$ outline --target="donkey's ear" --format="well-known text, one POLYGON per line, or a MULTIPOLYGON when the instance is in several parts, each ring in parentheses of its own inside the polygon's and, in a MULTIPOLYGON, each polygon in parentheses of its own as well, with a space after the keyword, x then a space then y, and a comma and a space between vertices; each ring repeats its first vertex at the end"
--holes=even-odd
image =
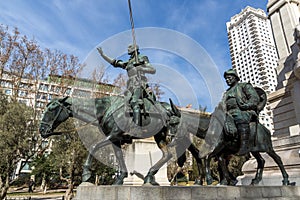
POLYGON ((177 107, 176 107, 171 99, 169 99, 172 110, 175 114, 176 116, 181 117, 181 113, 177 107))
POLYGON ((59 102, 63 103, 64 102, 70 97, 67 96, 61 99, 59 99, 59 102))

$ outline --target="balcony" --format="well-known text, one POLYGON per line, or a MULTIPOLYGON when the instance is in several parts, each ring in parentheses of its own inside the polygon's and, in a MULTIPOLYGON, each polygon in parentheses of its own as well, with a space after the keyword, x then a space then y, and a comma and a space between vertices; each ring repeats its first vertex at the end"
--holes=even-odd
POLYGON ((262 52, 258 52, 255 57, 259 59, 257 61, 263 60, 263 53, 262 52))
POLYGON ((258 52, 255 56, 256 58, 261 59, 262 59, 264 55, 262 51, 258 52))
POLYGON ((262 50, 261 49, 257 47, 258 48, 254 48, 257 49, 253 52, 257 54, 262 53, 262 50))
POLYGON ((269 88, 269 86, 267 85, 265 85, 263 86, 262 87, 263 90, 268 90, 269 88))
POLYGON ((257 65, 260 67, 257 69, 262 70, 263 70, 267 67, 264 66, 265 62, 263 61, 259 61, 261 62, 257 62, 257 65))
POLYGON ((257 73, 261 76, 262 76, 266 74, 266 71, 261 71, 261 70, 257 73))
POLYGON ((254 24, 252 24, 248 27, 250 27, 249 30, 249 31, 256 30, 258 29, 256 28, 258 27, 254 26, 254 24))
POLYGON ((262 75, 260 79, 263 80, 267 79, 269 77, 265 75, 263 75, 263 77, 262 75))
POLYGON ((254 17, 253 19, 252 17, 249 21, 249 23, 254 23, 255 21, 254 17))
POLYGON ((268 83, 268 82, 269 81, 265 80, 261 82, 261 85, 264 85, 268 83))
POLYGON ((252 37, 252 43, 256 44, 254 45, 260 44, 260 41, 258 37, 252 37))
POLYGON ((266 69, 265 65, 261 64, 263 65, 259 65, 258 69, 261 70, 262 70, 266 69))

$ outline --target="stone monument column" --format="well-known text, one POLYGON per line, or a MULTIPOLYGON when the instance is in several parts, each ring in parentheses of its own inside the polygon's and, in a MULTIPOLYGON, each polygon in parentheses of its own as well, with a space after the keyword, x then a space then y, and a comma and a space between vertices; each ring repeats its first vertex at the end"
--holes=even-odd
MULTIPOLYGON (((276 91, 268 95, 268 99, 273 115, 274 130, 272 134, 272 141, 274 149, 281 158, 290 177, 290 181, 295 181, 298 186, 300 183, 300 78, 300 4, 300 0, 269 0, 267 6, 268 16, 271 22, 275 43, 279 59, 277 69, 276 67, 278 84, 276 88, 276 91)), ((262 155, 266 162, 263 175, 262 185, 280 185, 282 178, 279 170, 274 161, 268 155, 262 155)), ((244 176, 240 178, 242 184, 249 184, 256 170, 256 161, 252 159, 247 161, 243 167, 244 176)))
MULTIPOLYGON (((133 140, 132 144, 127 146, 124 153, 125 159, 129 173, 128 178, 124 179, 124 185, 143 185, 143 179, 147 174, 149 170, 162 156, 162 152, 157 146, 153 138, 148 138, 144 139, 133 140), (129 174, 136 171, 136 174, 129 174)), ((167 178, 167 164, 165 164, 158 172, 155 176, 155 180, 161 185, 170 185, 170 184, 167 178)))
POLYGON ((268 96, 274 116, 274 132, 273 136, 279 138, 289 136, 299 135, 300 131, 299 125, 300 121, 300 101, 299 94, 300 90, 299 85, 299 77, 300 57, 299 53, 300 47, 300 26, 299 22, 300 14, 299 8, 300 9, 299 0, 269 0, 267 8, 273 31, 275 42, 279 56, 278 67, 276 68, 278 77, 278 84, 275 92, 268 96))

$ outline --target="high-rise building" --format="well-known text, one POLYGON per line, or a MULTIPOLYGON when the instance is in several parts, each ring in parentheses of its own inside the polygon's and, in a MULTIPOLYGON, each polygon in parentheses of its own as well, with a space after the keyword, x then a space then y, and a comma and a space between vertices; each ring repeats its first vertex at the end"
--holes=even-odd
MULTIPOLYGON (((232 68, 236 70, 242 82, 249 82, 256 87, 260 87, 268 94, 275 91, 277 83, 277 78, 275 69, 277 65, 278 58, 271 27, 270 22, 265 12, 261 9, 256 9, 248 6, 239 13, 232 17, 229 22, 226 23, 229 43, 230 53, 232 64, 232 68)), ((273 130, 272 115, 268 104, 260 114, 260 122, 265 125, 268 129, 273 130)))

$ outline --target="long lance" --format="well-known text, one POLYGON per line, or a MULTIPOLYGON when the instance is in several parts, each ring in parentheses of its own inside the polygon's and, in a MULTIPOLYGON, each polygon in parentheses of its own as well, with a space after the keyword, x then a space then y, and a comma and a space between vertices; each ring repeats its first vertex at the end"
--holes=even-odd
MULTIPOLYGON (((129 0, 128 1, 129 11, 130 17, 131 29, 133 41, 134 48, 135 60, 136 64, 138 64, 139 63, 138 56, 136 41, 135 33, 134 24, 132 13, 131 1, 129 0)), ((141 83, 141 77, 139 69, 137 73, 139 80, 140 85, 141 83)), ((143 103, 143 109, 144 113, 146 113, 145 106, 143 103)), ((142 99, 144 98, 143 95, 143 91, 142 94, 142 99)), ((146 115, 145 116, 146 118, 146 115)))
POLYGON ((134 48, 135 58, 136 63, 138 63, 138 56, 137 49, 136 40, 134 27, 134 23, 132 13, 131 1, 129 0, 128 1, 129 11, 130 17, 131 29, 133 41, 134 48))

